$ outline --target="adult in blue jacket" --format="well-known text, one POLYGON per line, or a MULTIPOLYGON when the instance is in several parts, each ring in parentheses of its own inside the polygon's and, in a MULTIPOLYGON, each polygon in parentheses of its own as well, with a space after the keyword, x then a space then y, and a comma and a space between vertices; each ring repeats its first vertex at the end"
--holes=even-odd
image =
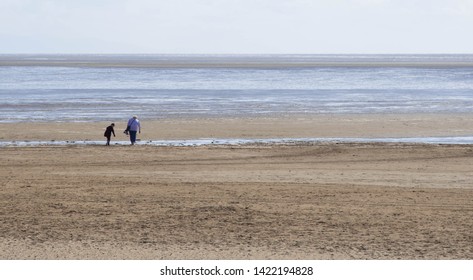
POLYGON ((141 133, 141 127, 140 122, 135 114, 133 117, 128 120, 127 127, 127 132, 129 133, 131 145, 134 145, 136 141, 136 139, 137 133, 141 133))

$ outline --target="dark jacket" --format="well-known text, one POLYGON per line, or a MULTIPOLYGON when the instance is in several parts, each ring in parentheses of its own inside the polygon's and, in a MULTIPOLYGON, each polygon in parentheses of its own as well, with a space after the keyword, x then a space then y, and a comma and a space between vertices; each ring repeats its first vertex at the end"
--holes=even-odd
POLYGON ((104 133, 104 136, 107 137, 111 137, 111 136, 113 132, 114 137, 116 136, 114 130, 113 126, 111 125, 107 127, 104 133))

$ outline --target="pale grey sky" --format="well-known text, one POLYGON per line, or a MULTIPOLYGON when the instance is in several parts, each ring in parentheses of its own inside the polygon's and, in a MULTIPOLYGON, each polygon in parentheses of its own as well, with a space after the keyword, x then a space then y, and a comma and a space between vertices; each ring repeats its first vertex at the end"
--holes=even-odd
POLYGON ((0 53, 473 53, 473 0, 0 0, 0 53))

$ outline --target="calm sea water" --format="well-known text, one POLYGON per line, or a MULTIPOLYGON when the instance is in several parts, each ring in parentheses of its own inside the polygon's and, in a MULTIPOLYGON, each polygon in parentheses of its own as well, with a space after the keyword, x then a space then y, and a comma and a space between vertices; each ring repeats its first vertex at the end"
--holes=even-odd
POLYGON ((295 114, 316 113, 321 114, 366 113, 439 113, 458 112, 473 113, 473 55, 342 55, 228 56, 127 56, 123 55, 95 56, 42 56, 38 55, 20 56, 0 55, 0 68, 0 122, 55 121, 121 121, 136 113, 142 119, 158 119, 187 116, 258 116, 276 114, 295 114), (80 64, 83 59, 93 63, 80 64), (75 63, 60 63, 70 61, 75 63))

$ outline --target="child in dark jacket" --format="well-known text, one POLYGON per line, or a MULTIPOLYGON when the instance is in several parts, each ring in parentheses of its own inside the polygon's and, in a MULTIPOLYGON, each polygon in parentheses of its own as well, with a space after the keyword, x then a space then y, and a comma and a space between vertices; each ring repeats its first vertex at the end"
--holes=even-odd
POLYGON ((111 125, 107 127, 104 133, 104 135, 107 139, 107 141, 106 145, 110 145, 110 141, 112 133, 113 133, 113 136, 116 137, 114 130, 115 123, 111 123, 111 125))

